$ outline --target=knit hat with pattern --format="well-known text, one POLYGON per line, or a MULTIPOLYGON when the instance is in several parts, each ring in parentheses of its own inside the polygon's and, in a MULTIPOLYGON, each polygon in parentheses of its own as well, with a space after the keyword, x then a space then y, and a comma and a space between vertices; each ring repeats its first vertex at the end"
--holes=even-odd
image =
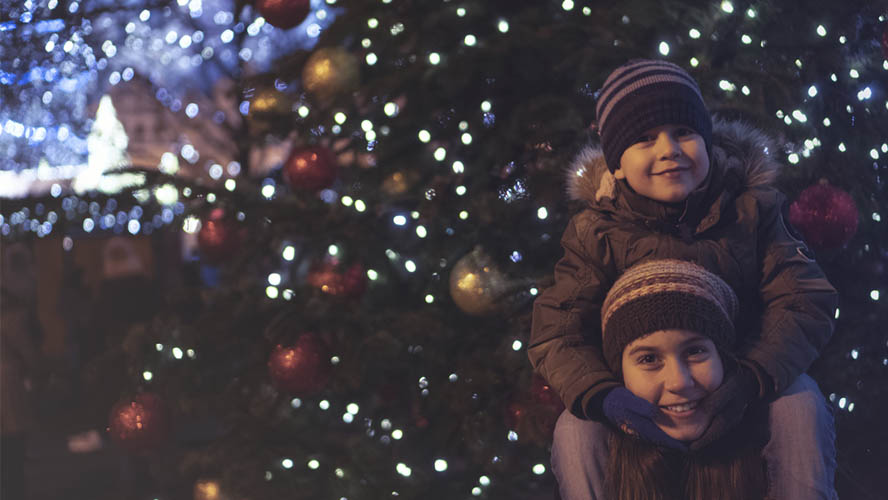
POLYGON ((670 259, 650 261, 636 265, 627 270, 614 284, 607 295, 601 310, 603 348, 606 360, 612 370, 616 373, 620 373, 623 349, 635 340, 657 331, 669 329, 684 329, 708 336, 721 351, 731 351, 735 338, 733 322, 738 312, 738 300, 732 288, 718 276, 691 262, 670 259))
POLYGON ((622 154, 646 130, 668 124, 686 125, 703 137, 707 151, 711 151, 712 127, 711 117, 703 101, 699 87, 694 79, 680 67, 667 61, 635 59, 617 68, 609 75, 599 92, 596 106, 597 124, 607 167, 612 173, 619 168, 622 154))

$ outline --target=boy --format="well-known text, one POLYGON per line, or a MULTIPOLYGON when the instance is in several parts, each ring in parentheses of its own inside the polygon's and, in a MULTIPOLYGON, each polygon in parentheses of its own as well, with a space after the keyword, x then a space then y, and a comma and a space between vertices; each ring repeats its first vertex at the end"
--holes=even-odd
POLYGON ((590 454, 579 445, 595 446, 606 421, 659 445, 686 449, 686 445, 663 434, 652 422, 659 409, 629 393, 607 365, 601 351, 600 310, 607 291, 622 272, 637 263, 654 259, 676 259, 693 262, 723 278, 740 296, 736 346, 740 367, 705 401, 715 416, 704 434, 689 445, 691 452, 703 449, 737 424, 749 403, 761 399, 769 402, 771 437, 762 454, 768 463, 772 497, 784 499, 830 498, 834 470, 832 418, 815 383, 804 373, 831 336, 837 295, 804 244, 788 231, 781 214, 783 196, 771 186, 778 166, 767 154, 775 149, 761 133, 738 123, 713 123, 695 81, 681 68, 665 61, 633 60, 611 72, 599 93, 596 110, 601 149, 586 148, 570 172, 570 194, 588 205, 571 220, 562 237, 564 256, 555 266, 555 283, 535 301, 529 357, 533 366, 561 396, 567 408, 558 425, 580 433, 580 443, 565 443, 557 427, 552 460, 575 465, 562 468, 562 495, 571 485, 586 486, 590 464, 581 461, 590 454))

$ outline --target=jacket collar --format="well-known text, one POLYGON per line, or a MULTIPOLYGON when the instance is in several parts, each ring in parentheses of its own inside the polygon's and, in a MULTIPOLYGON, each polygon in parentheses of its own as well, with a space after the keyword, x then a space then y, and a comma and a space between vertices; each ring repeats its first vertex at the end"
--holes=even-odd
POLYGON ((570 199, 584 201, 593 209, 611 213, 618 218, 624 217, 641 222, 648 226, 669 232, 677 230, 681 232, 690 230, 679 226, 684 225, 694 229, 690 233, 699 233, 708 229, 718 222, 724 209, 740 191, 753 187, 773 185, 780 166, 771 156, 775 149, 772 140, 761 131, 741 122, 724 120, 714 117, 713 122, 713 142, 710 154, 710 172, 703 184, 683 203, 669 204, 655 201, 637 194, 624 181, 618 180, 608 171, 600 147, 590 145, 581 150, 567 172, 567 191, 570 199))

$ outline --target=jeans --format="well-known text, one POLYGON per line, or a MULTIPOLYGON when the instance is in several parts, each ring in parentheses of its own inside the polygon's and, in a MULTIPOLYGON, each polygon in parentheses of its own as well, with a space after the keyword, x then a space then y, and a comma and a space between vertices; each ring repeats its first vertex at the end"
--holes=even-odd
MULTIPOLYGON (((768 497, 783 500, 834 500, 838 498, 834 488, 836 461, 834 416, 815 381, 808 374, 803 374, 769 405, 770 438, 761 453, 768 466, 768 497)), ((578 418, 565 410, 558 419, 554 432, 551 460, 552 471, 557 479, 562 500, 604 500, 604 486, 608 458, 607 439, 611 429, 603 423, 578 418)))

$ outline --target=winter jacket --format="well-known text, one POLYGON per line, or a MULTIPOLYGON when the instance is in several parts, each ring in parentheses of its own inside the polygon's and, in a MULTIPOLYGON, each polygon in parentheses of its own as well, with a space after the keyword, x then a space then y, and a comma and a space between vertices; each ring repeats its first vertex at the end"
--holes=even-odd
POLYGON ((534 304, 532 330, 528 353, 532 366, 557 391, 567 407, 580 418, 602 419, 600 401, 606 391, 623 383, 606 364, 601 349, 600 308, 611 285, 622 272, 637 263, 651 259, 676 258, 694 262, 721 276, 737 292, 742 307, 736 323, 737 339, 735 354, 757 374, 763 398, 778 395, 812 364, 833 333, 837 295, 805 244, 788 229, 782 214, 784 196, 772 186, 779 166, 768 154, 776 149, 762 132, 740 123, 715 120, 710 158, 710 172, 704 183, 680 204, 664 204, 639 195, 607 170, 601 150, 591 146, 582 151, 568 173, 568 191, 571 197, 586 202, 585 208, 571 219, 561 239, 564 255, 555 266, 555 284, 543 291, 534 304))

